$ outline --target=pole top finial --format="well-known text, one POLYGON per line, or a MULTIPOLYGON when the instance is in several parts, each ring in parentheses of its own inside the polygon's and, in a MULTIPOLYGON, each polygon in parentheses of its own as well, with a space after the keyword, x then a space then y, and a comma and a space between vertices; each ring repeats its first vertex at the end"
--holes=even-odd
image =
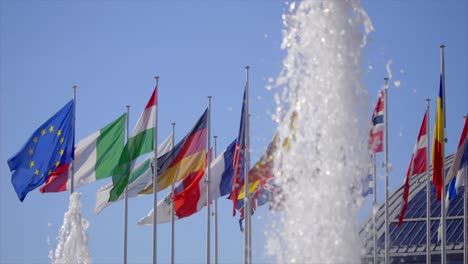
POLYGON ((158 81, 160 77, 159 76, 155 76, 154 78, 157 82, 158 81))
POLYGON ((212 136, 216 139, 218 136, 216 135, 212 136))
POLYGON ((429 98, 427 98, 426 101, 429 102, 432 100, 429 98))
POLYGON ((385 77, 384 80, 387 81, 390 79, 387 77, 385 77))
POLYGON ((211 97, 213 96, 208 96, 209 99, 213 98, 211 97))
POLYGON ((127 108, 130 108, 132 106, 130 105, 126 105, 127 108))
POLYGON ((171 125, 175 126, 177 124, 174 122, 172 122, 171 125))
POLYGON ((73 85, 72 88, 75 89, 79 86, 76 85, 73 85))
POLYGON ((440 48, 444 49, 442 48, 445 48, 445 46, 446 45, 442 44, 441 43, 440 48))
POLYGON ((249 67, 251 66, 247 65, 246 64, 245 69, 249 70, 251 68, 249 67))

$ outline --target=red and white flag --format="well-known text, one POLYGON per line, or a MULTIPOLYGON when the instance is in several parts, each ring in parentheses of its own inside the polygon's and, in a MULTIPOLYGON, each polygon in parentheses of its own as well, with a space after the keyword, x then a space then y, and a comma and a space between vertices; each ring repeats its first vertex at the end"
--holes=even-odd
POLYGON ((406 174, 403 195, 401 203, 401 210, 399 218, 398 227, 402 224, 408 205, 408 197, 410 189, 410 177, 427 171, 426 169, 427 165, 427 148, 428 144, 427 129, 427 122, 428 114, 426 110, 420 130, 417 141, 413 151, 409 167, 406 174))

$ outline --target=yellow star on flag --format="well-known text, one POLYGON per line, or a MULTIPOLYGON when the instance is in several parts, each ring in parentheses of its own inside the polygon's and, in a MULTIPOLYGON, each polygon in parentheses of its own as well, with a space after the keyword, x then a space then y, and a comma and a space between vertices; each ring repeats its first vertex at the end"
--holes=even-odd
POLYGON ((31 159, 29 166, 30 164, 30 168, 33 168, 31 167, 35 166, 35 162, 32 160, 31 159))
POLYGON ((49 130, 51 134, 54 130, 55 128, 52 124, 49 129, 49 130))
POLYGON ((41 131, 41 135, 44 136, 46 133, 46 129, 42 129, 41 131))
POLYGON ((34 137, 33 140, 34 143, 37 143, 38 141, 38 137, 34 137))
POLYGON ((62 132, 62 131, 60 128, 57 132, 57 136, 61 136, 62 132))
POLYGON ((60 144, 63 144, 64 140, 63 136, 60 140, 60 144))
POLYGON ((32 156, 34 152, 34 151, 31 147, 28 151, 29 155, 31 155, 32 156))
POLYGON ((59 153, 60 153, 61 157, 64 153, 64 150, 62 148, 59 153))
POLYGON ((48 175, 51 175, 52 173, 52 171, 50 169, 48 172, 48 175))
POLYGON ((57 167, 60 165, 60 161, 57 161, 55 164, 56 168, 57 167))
POLYGON ((39 170, 37 168, 34 173, 36 175, 40 174, 39 173, 39 170))

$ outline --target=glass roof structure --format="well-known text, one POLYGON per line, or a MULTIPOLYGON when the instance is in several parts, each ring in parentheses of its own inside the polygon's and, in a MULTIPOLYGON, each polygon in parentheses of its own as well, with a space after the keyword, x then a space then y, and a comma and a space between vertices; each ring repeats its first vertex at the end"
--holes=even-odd
MULTIPOLYGON (((389 198, 389 217, 390 221, 389 230, 390 234, 389 238, 390 258, 390 263, 426 263, 426 203, 427 172, 411 177, 408 207, 404 221, 400 227, 397 227, 403 190, 403 185, 398 188, 389 198)), ((453 201, 450 202, 446 218, 446 225, 447 229, 446 233, 447 239, 446 245, 447 253, 447 259, 449 263, 463 263, 463 251, 464 247, 463 228, 464 219, 463 216, 464 209, 463 204, 463 188, 453 201)), ((441 202, 436 199, 436 192, 431 180, 429 186, 431 194, 430 218, 431 230, 431 243, 430 247, 432 263, 440 263, 440 256, 441 244, 438 240, 438 231, 440 220, 441 202)), ((370 216, 361 228, 360 235, 363 245, 362 259, 364 263, 372 263, 374 251, 372 216, 370 216)), ((384 260, 385 240, 385 228, 384 224, 385 216, 385 207, 383 203, 379 207, 376 215, 377 251, 379 262, 384 260)), ((445 158, 445 168, 447 173, 454 160, 454 154, 445 158)))

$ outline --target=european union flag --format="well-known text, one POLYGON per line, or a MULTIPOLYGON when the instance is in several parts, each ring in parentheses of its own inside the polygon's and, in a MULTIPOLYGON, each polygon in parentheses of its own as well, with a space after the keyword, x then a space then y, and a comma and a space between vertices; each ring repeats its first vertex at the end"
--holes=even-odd
POLYGON ((12 175, 11 181, 20 201, 23 201, 27 193, 42 185, 53 172, 60 166, 71 162, 73 158, 74 130, 72 122, 73 116, 73 100, 72 100, 36 130, 19 152, 8 160, 8 164, 12 175))

